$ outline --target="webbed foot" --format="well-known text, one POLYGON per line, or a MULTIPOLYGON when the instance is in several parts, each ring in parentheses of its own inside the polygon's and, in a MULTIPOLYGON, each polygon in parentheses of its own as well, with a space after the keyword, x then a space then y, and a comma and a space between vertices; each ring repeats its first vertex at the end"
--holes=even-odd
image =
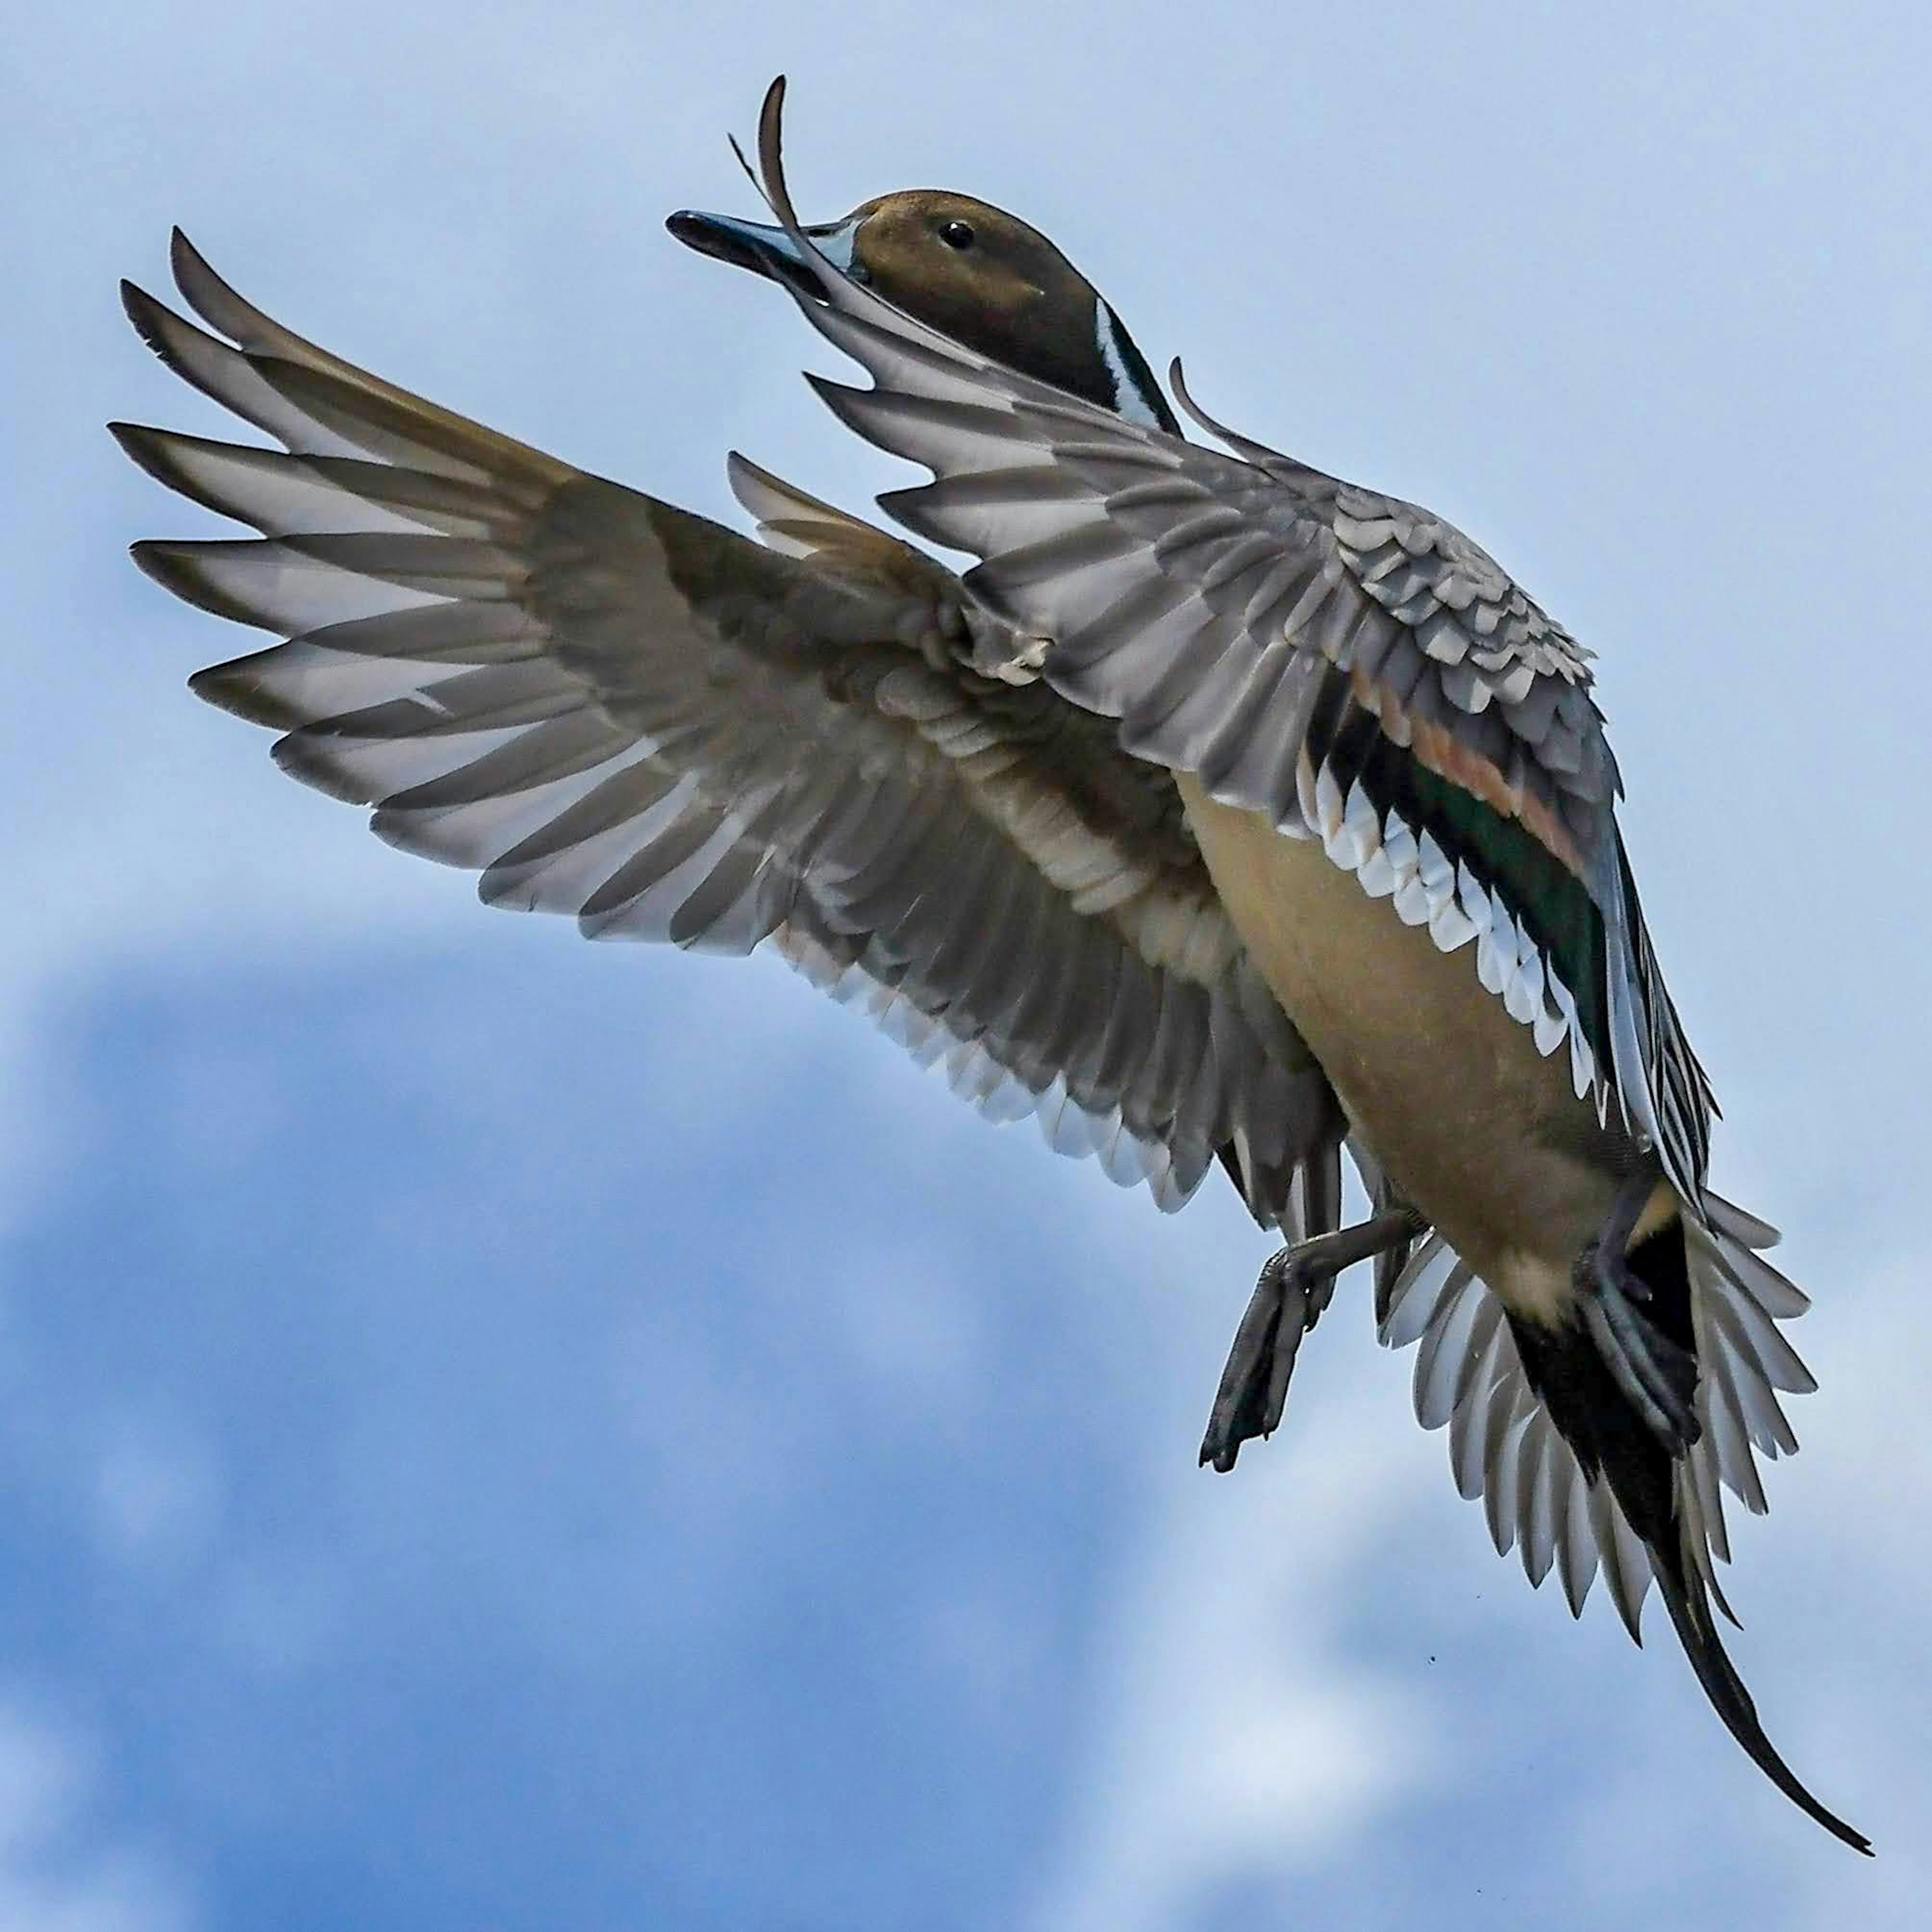
POLYGON ((1584 1323, 1610 1372, 1646 1424, 1673 1456, 1682 1454, 1698 1440, 1702 1430, 1694 1406, 1700 1374, 1695 1354, 1668 1335, 1647 1311, 1653 1292, 1630 1266, 1627 1257, 1631 1238, 1656 1183, 1650 1174, 1636 1174, 1624 1181, 1600 1236, 1582 1247, 1571 1273, 1584 1323))
POLYGON ((1390 1210, 1351 1228, 1318 1236, 1280 1250, 1264 1264, 1231 1348, 1200 1450, 1199 1462, 1222 1472, 1233 1469, 1243 1442, 1271 1434, 1281 1420, 1290 1379, 1304 1335, 1311 1330, 1332 1298, 1335 1278, 1343 1268, 1412 1239, 1427 1226, 1415 1211, 1405 1208, 1390 1210))

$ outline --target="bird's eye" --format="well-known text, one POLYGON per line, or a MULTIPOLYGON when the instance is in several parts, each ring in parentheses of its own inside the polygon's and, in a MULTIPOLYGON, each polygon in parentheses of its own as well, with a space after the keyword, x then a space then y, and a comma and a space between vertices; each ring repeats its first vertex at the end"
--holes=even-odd
POLYGON ((956 219, 943 223, 938 231, 940 239, 950 248, 962 251, 970 248, 975 241, 975 232, 970 225, 964 220, 956 219))

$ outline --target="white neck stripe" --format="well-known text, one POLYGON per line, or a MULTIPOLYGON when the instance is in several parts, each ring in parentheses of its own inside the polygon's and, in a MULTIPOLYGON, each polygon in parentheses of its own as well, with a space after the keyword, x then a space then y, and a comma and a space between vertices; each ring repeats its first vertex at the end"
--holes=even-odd
POLYGON ((1097 344, 1114 384, 1117 412, 1125 418, 1147 427, 1162 428, 1162 421, 1132 378, 1120 345, 1119 326, 1108 305, 1102 300, 1096 299, 1097 344))

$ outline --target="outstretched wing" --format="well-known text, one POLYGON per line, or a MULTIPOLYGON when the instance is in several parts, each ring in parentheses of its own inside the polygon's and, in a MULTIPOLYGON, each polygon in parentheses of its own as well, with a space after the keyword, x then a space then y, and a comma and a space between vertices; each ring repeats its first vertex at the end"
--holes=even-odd
POLYGON ((848 519, 836 553, 790 556, 498 435, 364 374, 284 329, 238 298, 176 236, 176 281, 212 334, 130 287, 130 316, 167 366, 282 445, 274 450, 117 425, 128 452, 169 486, 262 532, 258 539, 138 544, 141 566, 181 596, 287 640, 197 676, 203 698, 281 732, 276 761, 296 778, 374 810, 376 833, 404 849, 478 871, 488 903, 572 914, 585 933, 742 952, 766 943, 836 995, 858 1003, 994 1116, 1038 1114, 1064 1151, 1098 1154, 1117 1180, 1148 1182, 1164 1208, 1178 1206, 1226 1149, 1262 1220, 1332 1221, 1340 1118, 1326 1082, 1244 953, 1212 890, 1167 774, 1120 757, 1108 729, 1026 680, 1023 644, 969 613, 957 579, 899 541, 848 519))
POLYGON ((1616 1106, 1632 1134, 1656 1147, 1673 1184, 1700 1214, 1712 1100, 1657 970, 1613 819, 1619 779, 1591 692, 1588 655, 1469 538, 1419 507, 1346 484, 1202 420, 1235 448, 1230 456, 1130 422, 999 365, 911 320, 817 257, 793 218, 781 178, 775 98, 760 130, 765 185, 800 251, 816 264, 822 301, 790 289, 812 326, 872 374, 869 392, 813 380, 838 417, 872 442, 931 469, 934 482, 880 499, 914 532, 981 558, 968 588, 1022 630, 1052 638, 1041 673, 1058 692, 1118 725, 1124 748, 1199 780, 1216 800, 1264 814, 1288 836, 1318 837, 1332 859, 1449 951, 1470 946, 1478 974, 1549 1054, 1568 1044, 1576 1091, 1616 1106))

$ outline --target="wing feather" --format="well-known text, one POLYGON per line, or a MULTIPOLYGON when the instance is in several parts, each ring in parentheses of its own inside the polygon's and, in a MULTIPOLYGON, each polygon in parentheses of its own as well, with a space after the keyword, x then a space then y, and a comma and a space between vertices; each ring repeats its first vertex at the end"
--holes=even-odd
POLYGON ((1123 758, 1107 730, 1034 680, 1026 640, 974 608, 951 572, 738 458, 731 476, 775 549, 577 470, 358 370, 254 310, 178 238, 176 278, 206 328, 132 290, 130 316, 169 367, 282 445, 267 449, 117 425, 124 448, 170 488, 259 532, 253 538, 138 545, 141 565, 177 595, 287 640, 197 675, 200 695, 280 732, 277 761, 304 782, 366 806, 388 843, 477 872, 488 903, 572 915, 585 933, 746 952, 762 945, 882 1024, 992 1116, 1040 1115, 1058 1144, 1102 1156, 1107 1172, 1178 1206, 1224 1148, 1244 1148, 1251 1204, 1264 1220, 1294 1221, 1294 1180, 1310 1159, 1328 1172, 1342 1124, 1325 1082, 1233 938, 1165 773, 1123 758))

